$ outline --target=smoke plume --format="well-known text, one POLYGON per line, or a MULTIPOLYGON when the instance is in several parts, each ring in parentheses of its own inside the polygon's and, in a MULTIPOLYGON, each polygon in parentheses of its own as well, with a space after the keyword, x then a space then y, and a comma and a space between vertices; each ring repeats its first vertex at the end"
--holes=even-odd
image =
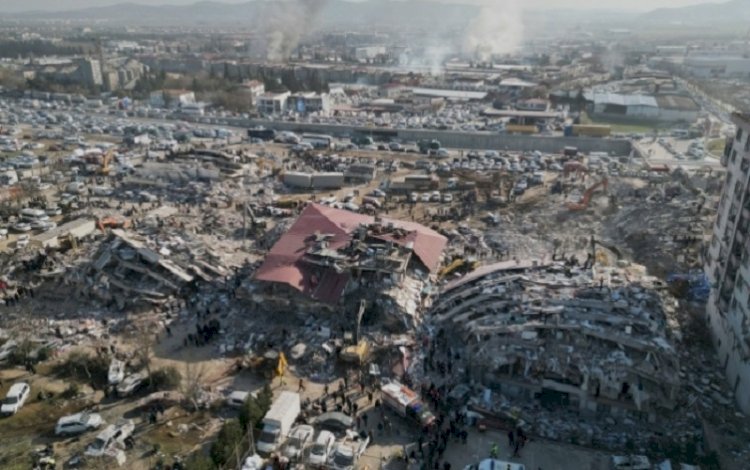
POLYGON ((478 14, 470 24, 464 39, 463 50, 464 54, 474 57, 479 60, 486 61, 491 59, 493 55, 509 54, 515 52, 522 42, 523 34, 523 26, 522 9, 520 5, 520 0, 507 0, 502 2, 495 0, 483 0, 478 14))
POLYGON ((276 62, 287 60, 291 54, 299 44, 301 39, 315 28, 318 17, 327 0, 284 0, 274 2, 264 29, 267 33, 267 43, 266 56, 267 60, 276 62))

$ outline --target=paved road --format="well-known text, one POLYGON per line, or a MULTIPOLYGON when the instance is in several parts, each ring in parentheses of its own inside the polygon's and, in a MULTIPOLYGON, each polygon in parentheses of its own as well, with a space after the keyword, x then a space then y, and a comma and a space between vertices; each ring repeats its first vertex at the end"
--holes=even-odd
MULTIPOLYGON (((498 459, 510 462, 524 464, 527 470, 608 470, 610 456, 605 453, 585 448, 546 441, 530 441, 520 453, 520 457, 512 457, 512 449, 508 447, 506 434, 496 431, 490 431, 482 433, 471 431, 466 444, 458 443, 451 441, 442 461, 450 463, 452 469, 460 470, 469 465, 475 464, 487 458, 494 443, 498 444, 500 451, 498 459)), ((403 446, 414 442, 414 437, 403 430, 392 435, 375 435, 375 444, 370 447, 359 462, 358 468, 379 469, 382 465, 388 468, 403 467, 403 461, 389 462, 388 456, 401 455, 403 446)), ((413 463, 412 468, 419 468, 419 463, 413 463)))

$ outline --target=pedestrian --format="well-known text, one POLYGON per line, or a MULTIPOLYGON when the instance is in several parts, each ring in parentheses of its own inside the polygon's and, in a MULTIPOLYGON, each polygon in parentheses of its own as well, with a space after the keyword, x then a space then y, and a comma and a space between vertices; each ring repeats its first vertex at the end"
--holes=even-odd
POLYGON ((368 394, 368 403, 371 404, 372 404, 374 396, 373 392, 371 391, 369 391, 368 394))
POLYGON ((507 434, 509 447, 511 447, 512 448, 514 444, 514 434, 513 430, 509 430, 507 434))
POLYGON ((520 440, 516 440, 514 446, 513 457, 519 457, 520 440))
POLYGON ((499 454, 499 450, 497 444, 493 444, 490 451, 490 458, 494 459, 498 459, 497 458, 499 454))
POLYGON ((369 426, 368 425, 368 415, 367 413, 363 413, 362 415, 362 419, 365 427, 369 426))
POLYGON ((298 393, 303 392, 305 391, 305 387, 304 382, 302 378, 299 379, 298 393))
POLYGON ((324 386, 324 396, 326 399, 329 393, 329 385, 327 382, 324 386))

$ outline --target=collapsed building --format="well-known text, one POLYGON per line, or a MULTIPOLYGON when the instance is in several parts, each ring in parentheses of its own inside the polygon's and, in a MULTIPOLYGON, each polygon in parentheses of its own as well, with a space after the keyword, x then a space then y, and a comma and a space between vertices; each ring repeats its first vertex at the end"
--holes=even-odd
POLYGON ((161 304, 198 282, 211 282, 227 275, 230 271, 208 250, 188 245, 183 239, 161 240, 159 247, 151 248, 146 241, 135 235, 119 229, 113 229, 105 241, 103 241, 81 281, 86 294, 114 304, 121 308, 142 303, 153 304, 161 304))
POLYGON ((507 397, 538 399, 543 406, 569 407, 583 414, 625 416, 634 415, 653 422, 658 411, 676 407, 679 384, 679 368, 676 351, 667 339, 667 322, 662 295, 663 286, 634 266, 625 268, 601 267, 582 269, 557 262, 548 263, 508 261, 485 266, 445 286, 431 310, 431 321, 442 330, 459 333, 454 336, 466 350, 461 356, 472 359, 465 369, 472 379, 489 385, 507 397))
POLYGON ((253 301, 265 307, 276 305, 282 308, 297 308, 333 312, 349 309, 353 311, 363 298, 367 303, 367 312, 380 317, 387 324, 397 328, 414 326, 420 322, 422 312, 429 304, 432 284, 448 240, 437 232, 416 223, 369 216, 316 204, 309 204, 302 212, 294 224, 280 238, 271 249, 254 276, 255 282, 250 287, 253 301))

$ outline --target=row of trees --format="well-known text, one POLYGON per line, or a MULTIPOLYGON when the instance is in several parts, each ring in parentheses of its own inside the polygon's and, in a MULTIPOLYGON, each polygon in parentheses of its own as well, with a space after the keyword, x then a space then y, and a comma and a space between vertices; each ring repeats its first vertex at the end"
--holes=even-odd
POLYGON ((12 58, 34 56, 43 56, 56 55, 65 56, 78 55, 83 53, 83 47, 56 44, 48 41, 40 40, 19 41, 13 40, 0 41, 0 57, 5 58, 12 58))

